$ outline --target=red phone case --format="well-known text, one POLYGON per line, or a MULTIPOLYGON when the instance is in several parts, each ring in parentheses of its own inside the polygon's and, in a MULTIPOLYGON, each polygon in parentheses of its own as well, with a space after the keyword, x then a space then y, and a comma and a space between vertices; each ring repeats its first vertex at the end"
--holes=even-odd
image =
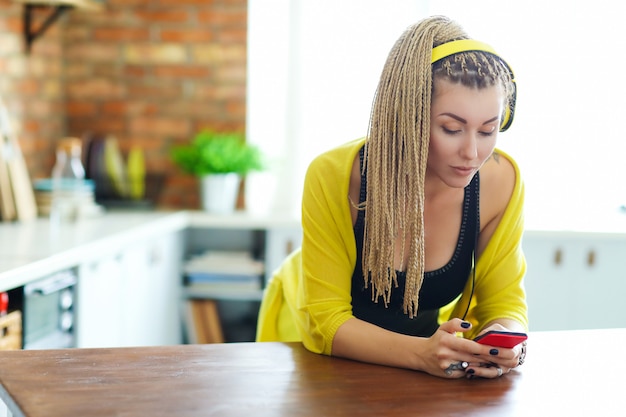
POLYGON ((528 335, 524 333, 511 332, 499 331, 489 331, 479 336, 474 339, 476 342, 487 345, 492 346, 507 348, 511 348, 526 340, 528 335))

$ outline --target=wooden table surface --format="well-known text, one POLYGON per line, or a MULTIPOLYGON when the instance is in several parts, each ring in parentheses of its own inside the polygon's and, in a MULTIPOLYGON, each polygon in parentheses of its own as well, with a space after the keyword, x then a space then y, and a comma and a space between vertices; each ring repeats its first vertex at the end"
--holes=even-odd
POLYGON ((626 392, 626 329, 608 330, 538 332, 529 334, 528 361, 518 370, 494 380, 447 380, 412 371, 372 365, 309 353, 300 344, 252 343, 125 348, 81 349, 0 352, 0 395, 13 416, 178 416, 411 416, 625 416, 626 407, 622 401, 626 392))

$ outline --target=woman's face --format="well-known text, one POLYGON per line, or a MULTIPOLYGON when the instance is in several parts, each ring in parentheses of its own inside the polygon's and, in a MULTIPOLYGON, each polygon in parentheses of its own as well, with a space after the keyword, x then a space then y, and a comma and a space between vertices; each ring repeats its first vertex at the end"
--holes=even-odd
POLYGON ((434 92, 431 105, 431 123, 429 153, 427 165, 427 177, 429 181, 438 180, 450 187, 462 188, 468 185, 475 174, 490 156, 495 147, 504 106, 504 90, 500 85, 480 89, 467 87, 441 79, 434 79, 434 92))

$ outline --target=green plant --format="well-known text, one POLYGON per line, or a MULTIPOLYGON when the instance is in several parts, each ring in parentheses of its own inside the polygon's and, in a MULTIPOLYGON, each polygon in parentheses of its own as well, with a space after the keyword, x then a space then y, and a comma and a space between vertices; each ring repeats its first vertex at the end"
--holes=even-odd
POLYGON ((173 162, 186 172, 198 176, 202 176, 210 174, 235 173, 243 175, 251 171, 260 171, 264 169, 264 165, 261 151, 255 146, 246 143, 243 134, 228 132, 223 133, 210 130, 203 130, 196 135, 189 144, 176 146, 171 149, 170 155, 173 162))

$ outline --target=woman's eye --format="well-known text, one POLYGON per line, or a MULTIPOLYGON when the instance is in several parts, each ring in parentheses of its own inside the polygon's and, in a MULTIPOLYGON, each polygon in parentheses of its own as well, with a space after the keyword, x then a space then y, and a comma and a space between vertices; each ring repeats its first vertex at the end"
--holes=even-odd
MULTIPOLYGON (((446 134, 451 135, 455 135, 460 133, 464 130, 461 128, 456 128, 452 127, 442 126, 442 131, 446 134)), ((496 132, 496 128, 488 128, 488 130, 479 130, 477 134, 483 137, 489 137, 493 136, 496 132)))
POLYGON ((494 135, 496 132, 496 127, 494 126, 492 127, 491 127, 486 131, 479 131, 479 135, 480 134, 485 137, 489 137, 494 135))
POLYGON ((448 128, 444 126, 442 129, 446 134, 455 134, 460 132, 462 130, 458 129, 454 129, 448 128))

